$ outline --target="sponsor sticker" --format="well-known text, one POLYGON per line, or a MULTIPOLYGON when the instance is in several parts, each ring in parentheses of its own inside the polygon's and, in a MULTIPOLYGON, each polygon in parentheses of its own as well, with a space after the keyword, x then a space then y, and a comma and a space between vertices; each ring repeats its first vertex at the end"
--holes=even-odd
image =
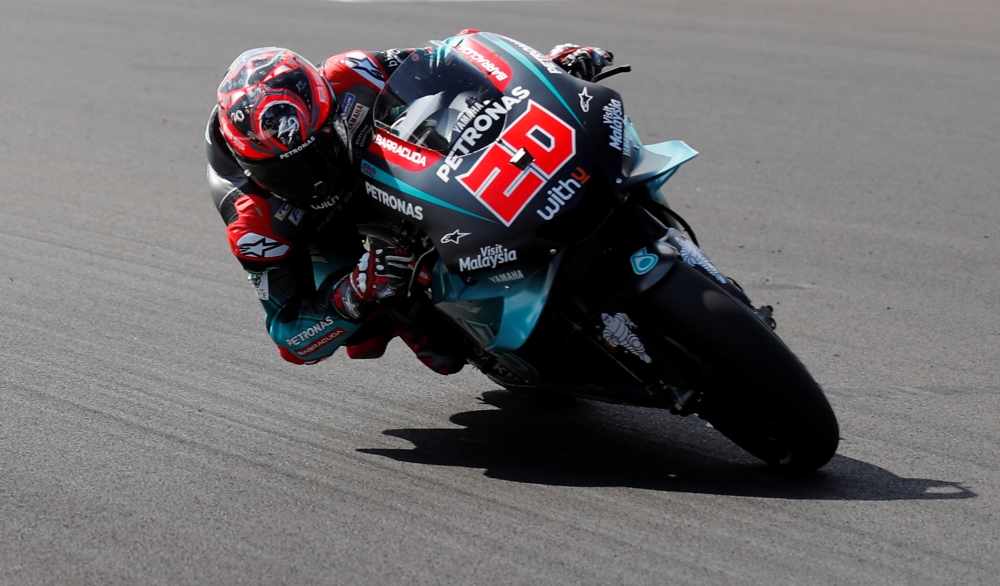
POLYGON ((418 146, 403 140, 378 128, 374 135, 374 139, 367 148, 370 152, 407 171, 414 172, 419 172, 436 163, 442 157, 439 153, 418 146))
POLYGON ((658 263, 659 257, 656 255, 648 253, 646 248, 644 247, 631 256, 631 265, 636 275, 644 275, 650 272, 658 263))
POLYGON ((668 232, 668 236, 674 236, 673 241, 677 243, 680 247, 680 256, 684 262, 693 267, 700 267, 721 283, 724 284, 728 282, 711 260, 701 251, 699 247, 680 233, 676 229, 672 229, 668 232))
POLYGON ((462 272, 482 269, 487 268, 495 268, 500 265, 517 260, 517 251, 508 249, 499 243, 497 245, 481 247, 479 255, 472 257, 466 257, 459 260, 459 271, 462 272))
POLYGON ((625 129, 625 113, 622 109, 622 103, 613 98, 604 107, 604 114, 603 121, 611 130, 611 139, 608 143, 614 150, 622 151, 622 142, 625 129))
POLYGON ((286 202, 279 209, 274 215, 277 220, 282 221, 284 220, 292 209, 292 205, 286 202))
POLYGON ((355 94, 349 92, 344 95, 341 106, 341 112, 350 112, 356 100, 355 94))
POLYGON ((286 339, 286 343, 291 346, 298 346, 319 334, 324 332, 334 324, 334 320, 332 316, 326 316, 323 320, 309 327, 295 335, 286 339))
POLYGON ((310 208, 314 210, 321 210, 333 207, 339 203, 340 199, 340 195, 335 195, 317 204, 311 204, 310 208))
POLYGON ((285 159, 297 154, 303 150, 311 144, 316 140, 316 136, 314 135, 307 140, 302 144, 295 148, 287 152, 280 155, 278 159, 285 159))
POLYGON ((503 119, 512 108, 530 96, 530 90, 517 86, 511 90, 511 96, 505 95, 499 100, 486 104, 477 104, 462 114, 457 122, 455 131, 459 136, 452 148, 444 159, 444 163, 437 168, 436 173, 441 180, 447 183, 450 179, 451 172, 459 169, 463 162, 462 156, 475 152, 478 144, 485 134, 493 127, 494 123, 503 119))
POLYGON ((547 56, 541 53, 535 49, 516 40, 491 33, 484 33, 484 35, 491 40, 496 41, 500 40, 508 42, 520 48, 524 51, 545 68, 546 71, 555 75, 560 75, 566 72, 547 56))
POLYGON ((397 212, 418 220, 423 220, 423 211, 422 206, 413 204, 365 181, 366 191, 369 195, 379 203, 397 212))
POLYGON ((608 145, 627 155, 627 149, 623 149, 624 135, 624 116, 622 104, 618 99, 612 99, 603 108, 603 123, 610 128, 611 134, 608 145))
POLYGON ((400 58, 404 51, 400 49, 389 49, 383 52, 386 66, 391 70, 395 69, 402 63, 400 58))
POLYGON ((290 222, 297 226, 300 222, 304 215, 304 210, 295 207, 289 215, 288 218, 290 222))
POLYGON ((338 327, 322 337, 313 342, 304 348, 295 350, 295 353, 300 357, 306 357, 313 354, 331 342, 342 336, 346 331, 338 327))
POLYGON ((494 283, 501 283, 522 280, 524 276, 521 270, 515 270, 488 277, 488 280, 494 283))
POLYGON ((510 66, 492 52, 471 38, 466 38, 454 49, 485 74, 493 84, 501 91, 505 90, 510 80, 512 73, 510 66))
POLYGON ((248 274, 248 279, 254 288, 257 295, 260 300, 265 301, 269 300, 269 291, 268 276, 266 272, 264 273, 252 273, 248 274))
POLYGON ((242 236, 237 242, 237 249, 240 255, 247 258, 277 258, 286 254, 290 248, 287 245, 262 235, 251 232, 242 236))
POLYGON ((578 95, 580 99, 580 104, 581 110, 585 113, 589 113, 590 102, 593 97, 588 94, 586 86, 584 87, 582 92, 578 95))
POLYGON ((536 210, 537 214, 544 220, 551 220, 576 194, 590 179, 590 175, 585 172, 581 167, 577 167, 571 174, 569 179, 560 180, 557 184, 549 188, 546 193, 548 197, 544 208, 536 210))
POLYGON ((444 244, 448 243, 459 244, 459 242, 462 237, 470 235, 470 233, 463 233, 456 229, 455 231, 445 235, 441 238, 440 242, 444 244))
POLYGON ((618 313, 612 316, 602 312, 601 316, 604 326, 602 336, 606 343, 613 347, 621 347, 627 352, 636 356, 646 363, 651 363, 652 360, 646 352, 643 344, 633 330, 636 326, 625 313, 618 313))
POLYGON ((353 109, 347 122, 348 130, 350 131, 354 131, 356 126, 362 121, 369 110, 369 108, 361 104, 356 104, 353 109))

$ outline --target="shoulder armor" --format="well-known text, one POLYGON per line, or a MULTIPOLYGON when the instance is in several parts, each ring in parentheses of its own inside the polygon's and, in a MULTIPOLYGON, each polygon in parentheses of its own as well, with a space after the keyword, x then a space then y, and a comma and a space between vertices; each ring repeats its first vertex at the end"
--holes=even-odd
POLYGON ((334 92, 339 92, 349 87, 362 84, 378 92, 383 88, 388 77, 388 73, 380 62, 372 54, 361 51, 350 51, 329 57, 321 66, 320 70, 331 85, 334 92))
POLYGON ((232 252, 240 260, 255 263, 268 263, 284 259, 292 249, 292 243, 290 238, 279 236, 275 231, 273 225, 273 214, 269 200, 257 194, 243 194, 234 201, 236 219, 227 226, 228 238, 232 252))

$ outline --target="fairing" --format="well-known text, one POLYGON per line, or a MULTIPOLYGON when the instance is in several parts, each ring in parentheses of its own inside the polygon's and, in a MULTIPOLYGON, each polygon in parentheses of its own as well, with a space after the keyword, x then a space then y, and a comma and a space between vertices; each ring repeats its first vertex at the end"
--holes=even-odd
MULTIPOLYGON (((387 82, 375 105, 376 138, 363 157, 364 190, 379 204, 386 218, 405 221, 430 236, 440 257, 434 270, 433 303, 453 319, 483 348, 516 362, 513 354, 529 338, 545 306, 566 248, 583 242, 621 205, 629 190, 652 195, 677 167, 697 154, 679 141, 644 147, 625 114, 619 93, 570 76, 540 53, 511 39, 486 32, 452 38, 417 49, 387 82)), ((643 289, 670 264, 666 263, 632 288, 643 289)))

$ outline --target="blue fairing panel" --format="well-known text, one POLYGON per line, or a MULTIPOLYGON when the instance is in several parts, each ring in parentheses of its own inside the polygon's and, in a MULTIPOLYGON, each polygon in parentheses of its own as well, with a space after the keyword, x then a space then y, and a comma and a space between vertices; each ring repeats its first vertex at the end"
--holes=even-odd
POLYGON ((485 279, 469 286, 448 271, 440 260, 434 269, 434 305, 465 328, 471 337, 485 349, 496 352, 511 352, 520 348, 532 333, 545 306, 556 274, 561 263, 563 253, 559 253, 549 264, 517 281, 493 283, 485 279))
POLYGON ((655 198, 660 186, 675 173, 679 166, 695 157, 698 153, 682 141, 670 141, 646 146, 642 144, 637 132, 629 119, 626 116, 626 132, 632 145, 631 168, 627 170, 627 178, 623 185, 624 190, 641 185, 655 198))

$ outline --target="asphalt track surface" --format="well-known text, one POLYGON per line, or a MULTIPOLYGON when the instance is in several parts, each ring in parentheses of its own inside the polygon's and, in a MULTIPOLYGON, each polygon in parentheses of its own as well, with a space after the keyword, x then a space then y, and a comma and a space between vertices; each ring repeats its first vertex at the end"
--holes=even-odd
POLYGON ((345 4, 308 0, 218 2, 91 0, 0 1, 0 399, 0 584, 493 584, 1000 584, 1000 329, 997 251, 1000 243, 1000 5, 992 0, 837 2, 778 0, 345 4), (233 57, 253 45, 287 45, 316 60, 341 50, 413 45, 466 27, 499 31, 544 50, 568 40, 611 48, 636 73, 611 80, 647 142, 682 138, 702 153, 669 183, 668 197, 696 228, 706 251, 758 301, 776 306, 780 333, 822 383, 840 419, 843 441, 830 465, 805 480, 778 477, 695 418, 586 402, 558 410, 515 399, 470 369, 452 378, 427 372, 400 344, 379 362, 332 360, 315 367, 294 367, 281 361, 267 337, 253 291, 226 247, 223 227, 206 194, 202 132, 218 80, 233 57))

